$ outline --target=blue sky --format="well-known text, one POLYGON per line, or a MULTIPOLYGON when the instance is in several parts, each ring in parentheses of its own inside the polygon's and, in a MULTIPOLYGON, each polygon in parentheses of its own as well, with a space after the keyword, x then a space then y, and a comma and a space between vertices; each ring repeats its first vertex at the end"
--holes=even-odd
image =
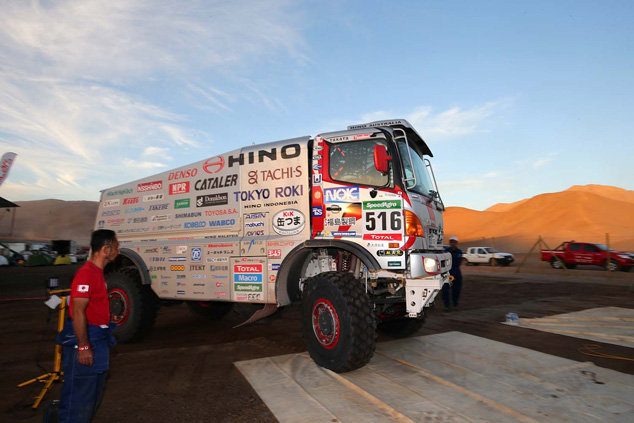
POLYGON ((405 118, 414 124, 434 153, 433 165, 445 204, 481 210, 500 202, 512 202, 546 192, 562 191, 573 185, 602 184, 634 189, 633 157, 634 104, 634 1, 246 1, 31 1, 3 1, 0 16, 0 155, 6 151, 19 153, 8 180, 0 187, 0 196, 15 201, 51 198, 98 201, 100 190, 251 144, 344 129, 346 125, 384 118, 405 118))

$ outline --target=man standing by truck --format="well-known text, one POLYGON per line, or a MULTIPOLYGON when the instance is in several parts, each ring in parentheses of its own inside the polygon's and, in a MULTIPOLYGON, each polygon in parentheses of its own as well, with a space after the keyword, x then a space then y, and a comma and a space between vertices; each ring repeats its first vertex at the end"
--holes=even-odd
POLYGON ((442 291, 442 297, 445 307, 445 311, 451 311, 451 303, 456 310, 459 306, 459 302, 462 285, 462 276, 460 266, 461 266, 463 253, 461 249, 458 248, 458 237, 450 237, 450 247, 446 250, 452 254, 452 266, 450 270, 450 275, 453 276, 453 281, 450 288, 449 284, 444 284, 442 291))
POLYGON ((113 230, 101 230, 93 231, 91 238, 92 254, 73 279, 69 301, 69 309, 70 319, 56 341, 63 345, 64 384, 59 405, 59 422, 90 422, 100 402, 109 366, 109 349, 112 344, 111 340, 110 315, 108 293, 104 273, 104 267, 119 255, 119 243, 113 230))

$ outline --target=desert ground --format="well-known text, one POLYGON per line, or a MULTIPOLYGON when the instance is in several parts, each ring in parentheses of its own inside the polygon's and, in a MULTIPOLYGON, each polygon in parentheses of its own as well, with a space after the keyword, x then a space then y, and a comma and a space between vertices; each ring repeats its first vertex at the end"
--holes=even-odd
MULTIPOLYGON (((233 364, 237 361, 305 351, 300 329, 300 304, 295 304, 260 322, 236 329, 231 329, 254 311, 246 306, 238 307, 222 321, 211 322, 193 315, 182 305, 161 308, 153 332, 140 343, 118 345, 113 352, 112 367, 103 401, 94 422, 154 421, 159 422, 217 421, 222 422, 276 422, 275 418, 233 364)), ((599 366, 634 375, 634 362, 586 356, 578 350, 590 341, 549 333, 501 325, 506 313, 515 312, 521 317, 540 317, 606 306, 634 308, 634 272, 608 274, 598 266, 566 272, 551 269, 532 258, 520 273, 515 273, 516 267, 496 268, 481 266, 464 268, 464 284, 461 309, 446 313, 440 305, 428 310, 428 318, 418 336, 454 331, 458 331, 582 362, 591 361, 599 366)), ((0 268, 0 330, 3 335, 3 347, 0 356, 3 372, 0 388, 0 421, 41 421, 43 406, 33 412, 29 405, 42 386, 32 385, 18 389, 17 384, 51 370, 56 319, 40 299, 7 300, 17 298, 38 298, 44 295, 44 281, 51 276, 58 276, 62 284, 68 284, 78 265, 64 267, 0 268)), ((601 343, 602 353, 632 358, 630 348, 601 343)), ((45 401, 58 398, 61 385, 56 385, 45 401)), ((387 336, 379 334, 378 343, 392 340, 387 336)))

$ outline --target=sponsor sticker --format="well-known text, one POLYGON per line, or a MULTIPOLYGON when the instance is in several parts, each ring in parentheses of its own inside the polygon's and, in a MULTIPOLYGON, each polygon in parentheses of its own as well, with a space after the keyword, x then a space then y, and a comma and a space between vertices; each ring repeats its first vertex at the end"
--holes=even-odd
POLYGON ((201 261, 202 259, 202 248, 198 247, 192 247, 191 250, 191 261, 201 261))
POLYGON ((170 257, 169 256, 168 261, 173 262, 184 262, 186 261, 186 257, 170 257))
POLYGON ((322 217, 323 215, 323 208, 321 207, 313 207, 312 210, 312 215, 315 217, 322 217))
POLYGON ((275 232, 281 235, 293 235, 299 233, 305 227, 306 219, 301 211, 293 209, 286 209, 288 210, 283 210, 274 215, 272 221, 275 232))
POLYGON ((240 292, 261 292, 263 288, 261 284, 251 284, 238 283, 234 284, 234 290, 240 292))
POLYGON ((188 181, 182 181, 184 182, 179 182, 170 184, 169 187, 169 195, 173 195, 189 193, 190 189, 190 182, 188 181))
POLYGON ((78 285, 78 292, 82 293, 86 293, 89 292, 89 285, 78 285))
POLYGON ((222 205, 228 205, 228 193, 220 193, 218 194, 204 195, 196 197, 196 207, 206 207, 222 205))
POLYGON ((171 265, 170 267, 170 271, 185 271, 185 266, 183 265, 171 265))
POLYGON ((188 197, 187 199, 183 199, 175 200, 174 204, 174 208, 176 209, 189 208, 190 206, 190 200, 188 197))
POLYGON ((150 191, 159 190, 163 188, 163 184, 162 181, 151 181, 153 182, 142 183, 137 185, 137 192, 145 192, 150 191))
POLYGON ((164 199, 164 194, 160 193, 162 194, 158 194, 148 195, 143 197, 143 201, 146 202, 159 201, 164 199))
POLYGON ((401 262, 397 261, 388 261, 388 267, 399 267, 401 266, 401 262))
POLYGON ((119 206, 120 204, 120 199, 117 199, 113 200, 105 200, 103 203, 103 207, 105 208, 119 206))
POLYGON ((344 187, 328 188, 324 189, 324 198, 326 202, 353 202, 359 200, 359 186, 351 186, 349 187, 344 187))

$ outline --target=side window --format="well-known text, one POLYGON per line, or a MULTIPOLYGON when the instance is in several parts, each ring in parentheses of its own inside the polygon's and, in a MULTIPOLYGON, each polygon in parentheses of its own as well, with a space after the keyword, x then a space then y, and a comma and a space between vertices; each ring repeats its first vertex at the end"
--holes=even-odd
POLYGON ((374 147, 377 145, 384 145, 387 149, 387 144, 385 140, 378 140, 368 140, 338 143, 330 145, 329 154, 329 172, 330 178, 334 181, 369 186, 383 187, 388 185, 391 181, 392 165, 390 161, 390 170, 385 175, 377 171, 374 164, 374 147))
POLYGON ((570 244, 569 246, 569 250, 572 251, 581 251, 581 244, 570 244))
POLYGON ((475 248, 469 248, 468 253, 469 254, 475 254, 475 248))
POLYGON ((478 250, 478 254, 486 254, 486 252, 483 248, 479 248, 478 250))
POLYGON ((587 252, 599 252, 600 250, 597 246, 590 244, 584 244, 584 251, 587 252))

